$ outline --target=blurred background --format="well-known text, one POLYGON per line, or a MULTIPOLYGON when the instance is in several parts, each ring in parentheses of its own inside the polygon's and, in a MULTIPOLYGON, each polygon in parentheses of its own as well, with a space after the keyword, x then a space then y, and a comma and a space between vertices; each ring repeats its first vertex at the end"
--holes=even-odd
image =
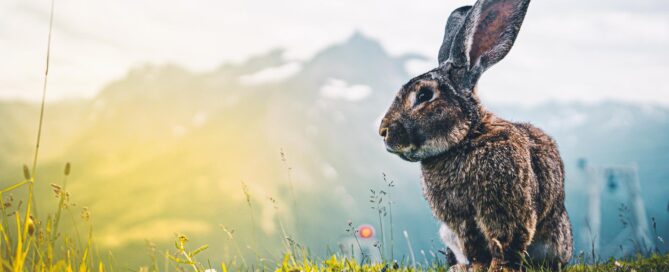
MULTIPOLYGON (((386 238, 383 254, 397 259, 408 258, 413 250, 417 262, 439 257, 438 225, 421 194, 418 165, 406 162, 386 152, 377 131, 379 121, 399 87, 409 79, 434 67, 446 20, 452 10, 474 1, 403 1, 373 0, 199 1, 56 1, 46 113, 36 186, 38 210, 47 212, 58 204, 49 184, 62 184, 62 167, 67 161, 74 165, 67 189, 76 209, 90 208, 98 251, 110 252, 122 266, 133 267, 149 261, 150 245, 172 247, 176 232, 187 234, 195 244, 207 244, 211 247, 202 254, 212 260, 235 260, 239 255, 280 259, 284 236, 318 256, 349 250, 352 235, 347 228, 365 224, 372 234, 363 240, 365 249, 386 238)), ((557 139, 566 167, 567 206, 573 225, 576 252, 603 259, 668 248, 663 239, 669 237, 669 57, 669 2, 658 0, 628 1, 618 0, 566 1, 533 1, 515 46, 507 58, 484 75, 478 88, 481 99, 490 110, 509 120, 531 122, 557 139)), ((43 78, 50 0, 8 0, 0 3, 0 187, 22 180, 21 165, 32 160, 43 78)))

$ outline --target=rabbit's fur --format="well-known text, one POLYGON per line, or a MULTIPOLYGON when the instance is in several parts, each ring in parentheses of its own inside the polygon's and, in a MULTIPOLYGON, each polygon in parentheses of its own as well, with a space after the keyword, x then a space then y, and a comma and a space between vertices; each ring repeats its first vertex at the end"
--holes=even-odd
POLYGON ((570 222, 564 206, 564 175, 563 164, 555 142, 541 130, 529 124, 510 122, 497 117, 482 107, 476 93, 476 82, 485 70, 505 57, 511 48, 519 31, 529 4, 530 0, 478 0, 475 5, 456 9, 448 19, 444 40, 439 53, 439 67, 411 80, 401 88, 381 123, 380 131, 388 150, 406 160, 421 162, 424 194, 436 217, 444 223, 439 234, 460 263, 458 267, 478 269, 488 267, 491 271, 520 269, 524 255, 526 261, 553 268, 566 264, 572 256, 572 238, 570 222))

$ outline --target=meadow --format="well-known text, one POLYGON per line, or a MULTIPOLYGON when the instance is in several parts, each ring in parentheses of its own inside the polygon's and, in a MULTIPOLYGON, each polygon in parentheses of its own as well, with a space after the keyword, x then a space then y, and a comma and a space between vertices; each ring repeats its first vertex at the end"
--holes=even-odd
MULTIPOLYGON (((175 234, 173 248, 160 248, 148 241, 145 254, 150 260, 144 265, 134 268, 120 266, 112 251, 102 252, 96 244, 94 236, 94 215, 85 207, 78 207, 71 202, 72 197, 67 190, 67 181, 73 167, 68 163, 64 167, 61 184, 51 184, 57 208, 55 213, 38 216, 34 208, 33 187, 36 182, 34 169, 24 165, 23 174, 25 179, 0 191, 0 206, 2 210, 2 223, 0 227, 0 271, 188 271, 379 271, 448 271, 449 266, 442 256, 433 258, 432 261, 416 262, 415 256, 402 256, 399 261, 392 257, 393 245, 392 201, 388 200, 384 204, 383 197, 389 194, 385 191, 377 192, 371 189, 370 203, 379 216, 379 224, 387 223, 390 230, 388 246, 385 239, 385 233, 380 234, 384 239, 374 245, 383 259, 374 261, 360 246, 361 258, 341 252, 322 258, 311 254, 309 249, 302 246, 282 229, 284 250, 279 253, 280 258, 264 257, 257 253, 260 249, 251 247, 241 248, 234 235, 234 231, 221 226, 228 238, 227 242, 233 244, 239 254, 225 260, 198 259, 198 255, 208 249, 208 245, 190 244, 187 234, 175 234), (61 220, 68 221, 72 226, 71 231, 62 231, 61 220), (246 259, 241 251, 252 251, 256 258, 246 259), (383 257, 385 250, 391 256, 383 257), (27 188, 27 194, 19 190, 27 188)), ((600 261, 593 251, 590 262, 583 252, 563 271, 669 271, 669 254, 663 255, 656 249, 623 259, 600 261)), ((365 236, 350 221, 346 230, 357 242, 365 236)), ((525 271, 550 271, 539 267, 527 266, 525 271)), ((251 197, 245 189, 244 193, 247 200, 251 197)), ((387 187, 392 188, 392 180, 387 187)), ((351 253, 357 250, 352 248, 351 253)))

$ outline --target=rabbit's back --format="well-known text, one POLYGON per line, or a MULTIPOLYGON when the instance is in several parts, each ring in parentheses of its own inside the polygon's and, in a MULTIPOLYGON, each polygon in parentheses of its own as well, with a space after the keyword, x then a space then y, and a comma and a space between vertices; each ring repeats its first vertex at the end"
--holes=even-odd
POLYGON ((557 145, 554 140, 540 129, 528 123, 514 123, 515 127, 523 134, 527 137, 531 163, 531 168, 534 174, 536 182, 535 202, 538 220, 541 221, 551 212, 551 209, 564 206, 564 168, 562 160, 559 153, 557 145))
POLYGON ((527 123, 518 123, 514 125, 526 135, 530 143, 529 147, 532 167, 537 185, 537 190, 534 201, 538 219, 535 235, 531 244, 528 249, 531 259, 540 264, 549 265, 553 270, 557 270, 560 264, 566 264, 570 259, 573 252, 573 245, 571 224, 564 205, 564 167, 555 141, 541 130, 527 123))

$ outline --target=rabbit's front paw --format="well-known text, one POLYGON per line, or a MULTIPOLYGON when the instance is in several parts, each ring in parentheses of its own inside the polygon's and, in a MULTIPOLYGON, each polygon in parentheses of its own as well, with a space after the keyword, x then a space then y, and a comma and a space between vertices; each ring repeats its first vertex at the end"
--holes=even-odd
POLYGON ((496 258, 493 258, 487 271, 490 272, 512 272, 519 271, 521 270, 516 270, 504 265, 504 262, 496 258))
POLYGON ((465 264, 457 264, 450 267, 448 271, 451 272, 480 272, 485 271, 483 265, 474 263, 469 265, 465 264))

